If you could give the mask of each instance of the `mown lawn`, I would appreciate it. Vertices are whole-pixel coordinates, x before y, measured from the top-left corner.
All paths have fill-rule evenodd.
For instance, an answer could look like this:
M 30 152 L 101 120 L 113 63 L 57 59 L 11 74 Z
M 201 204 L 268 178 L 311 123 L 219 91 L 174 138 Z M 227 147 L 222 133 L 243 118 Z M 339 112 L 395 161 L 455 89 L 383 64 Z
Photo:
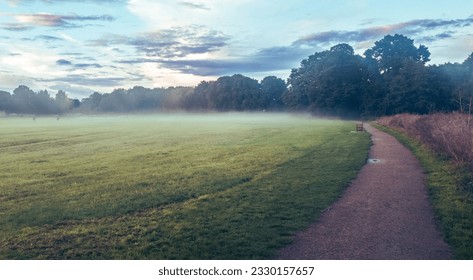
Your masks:
M 277 249 L 290 242 L 292 234 L 310 223 L 339 196 L 365 162 L 370 143 L 369 135 L 365 133 L 353 133 L 354 123 L 280 114 L 211 114 L 205 115 L 106 116 L 94 117 L 38 118 L 0 118 L 0 259 L 258 259 L 271 258 Z

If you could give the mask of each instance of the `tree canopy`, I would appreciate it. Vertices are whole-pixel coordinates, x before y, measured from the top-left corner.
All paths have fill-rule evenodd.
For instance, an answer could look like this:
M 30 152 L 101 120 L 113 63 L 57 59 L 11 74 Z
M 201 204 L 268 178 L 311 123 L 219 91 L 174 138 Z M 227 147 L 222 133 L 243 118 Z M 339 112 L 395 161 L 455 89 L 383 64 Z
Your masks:
M 423 45 L 415 46 L 413 40 L 401 35 L 387 35 L 372 47 L 364 52 L 364 57 L 355 54 L 352 48 L 346 44 L 340 44 L 333 47 L 328 51 L 318 52 L 301 62 L 301 68 L 293 69 L 288 80 L 288 88 L 284 98 L 288 107 L 297 110 L 307 110 L 315 114 L 332 115 L 350 117 L 372 117 L 402 113 L 417 113 L 424 114 L 436 111 L 450 111 L 462 109 L 455 105 L 455 100 L 461 96 L 472 95 L 473 56 L 471 56 L 462 64 L 435 66 L 425 66 L 430 59 L 430 53 L 427 47 Z
M 333 47 L 328 51 L 317 53 L 302 61 L 301 68 L 293 70 L 288 80 L 289 87 L 285 95 L 285 100 L 288 105 L 296 109 L 305 108 L 315 113 L 323 114 L 336 115 L 355 116 L 360 115 L 362 107 L 363 99 L 369 86 L 369 76 L 361 56 L 355 55 L 352 47 L 346 44 L 340 44 Z M 298 100 L 304 100 L 303 104 Z
M 427 47 L 423 45 L 415 48 L 414 40 L 410 39 L 403 35 L 397 34 L 393 35 L 387 35 L 381 40 L 377 41 L 373 47 L 365 51 L 364 54 L 367 60 L 372 59 L 376 63 L 381 74 L 386 74 L 392 72 L 396 73 L 402 69 L 405 64 L 410 62 L 424 64 L 430 61 L 430 53 Z

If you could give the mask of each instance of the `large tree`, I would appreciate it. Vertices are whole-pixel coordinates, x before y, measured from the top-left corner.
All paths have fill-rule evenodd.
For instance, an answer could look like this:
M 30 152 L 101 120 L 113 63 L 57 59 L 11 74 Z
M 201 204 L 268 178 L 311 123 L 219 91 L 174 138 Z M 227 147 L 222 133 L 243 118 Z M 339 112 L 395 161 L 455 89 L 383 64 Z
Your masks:
M 333 47 L 328 51 L 316 53 L 301 62 L 301 68 L 293 70 L 289 78 L 288 83 L 289 87 L 284 99 L 287 105 L 296 109 L 303 107 L 314 113 L 352 117 L 360 116 L 364 97 L 367 93 L 366 91 L 369 87 L 369 76 L 362 57 L 354 54 L 353 48 L 347 44 L 340 44 Z
M 365 51 L 365 55 L 366 59 L 374 61 L 376 63 L 381 74 L 396 73 L 402 69 L 406 62 L 412 62 L 419 63 L 423 65 L 429 61 L 430 61 L 430 53 L 427 47 L 423 45 L 415 46 L 413 40 L 403 35 L 396 34 L 394 35 L 387 35 L 382 40 L 375 42 L 375 46 Z
M 376 91 L 378 94 L 372 96 L 371 108 L 375 104 L 379 105 L 378 115 L 393 114 L 404 112 L 417 113 L 426 113 L 435 109 L 436 104 L 432 103 L 429 94 L 433 93 L 430 89 L 430 76 L 425 65 L 430 59 L 430 53 L 427 47 L 423 45 L 415 46 L 413 40 L 403 35 L 395 34 L 397 35 L 387 35 L 381 40 L 376 42 L 373 47 L 365 51 L 365 58 L 366 64 L 377 69 L 377 75 L 371 70 L 371 77 L 376 77 L 378 88 Z

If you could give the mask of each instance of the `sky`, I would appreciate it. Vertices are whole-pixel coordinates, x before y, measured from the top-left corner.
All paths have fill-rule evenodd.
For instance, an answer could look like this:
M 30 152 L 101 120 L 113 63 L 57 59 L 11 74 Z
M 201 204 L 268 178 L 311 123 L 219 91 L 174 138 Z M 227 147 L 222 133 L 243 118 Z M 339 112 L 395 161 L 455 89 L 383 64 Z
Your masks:
M 408 0 L 385 1 L 371 0 L 181 0 L 0 0 L 0 90 L 11 92 L 19 85 L 25 85 L 36 91 L 47 89 L 53 97 L 58 90 L 63 90 L 72 98 L 86 98 L 95 91 L 105 93 L 117 88 L 130 88 L 136 85 L 147 87 L 195 86 L 203 80 L 210 81 L 226 75 L 241 74 L 260 80 L 268 75 L 286 79 L 293 68 L 299 67 L 301 60 L 316 52 L 320 52 L 340 43 L 349 43 L 359 55 L 387 34 L 402 34 L 414 40 L 415 45 L 425 44 L 431 52 L 431 64 L 462 62 L 473 52 L 473 1 L 459 0 L 432 0 L 428 1 Z

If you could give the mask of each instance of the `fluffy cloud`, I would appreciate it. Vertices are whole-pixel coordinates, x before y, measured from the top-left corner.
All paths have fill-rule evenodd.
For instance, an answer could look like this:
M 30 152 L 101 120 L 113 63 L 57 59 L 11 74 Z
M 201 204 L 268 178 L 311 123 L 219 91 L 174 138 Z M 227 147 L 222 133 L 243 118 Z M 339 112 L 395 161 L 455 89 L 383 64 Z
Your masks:
M 195 25 L 186 27 L 178 27 L 152 32 L 145 33 L 133 36 L 109 35 L 98 40 L 92 41 L 92 45 L 99 46 L 126 45 L 134 47 L 139 53 L 143 53 L 148 57 L 169 58 L 181 58 L 196 54 L 202 54 L 214 52 L 219 50 L 227 44 L 229 37 L 217 31 L 200 26 Z
M 228 75 L 238 73 L 258 73 L 289 69 L 295 66 L 304 57 L 312 53 L 312 50 L 303 49 L 297 46 L 292 46 L 288 47 L 276 47 L 259 50 L 255 53 L 243 56 L 229 58 L 209 59 L 177 59 L 155 58 L 141 58 L 116 61 L 123 64 L 134 64 L 153 63 L 157 64 L 161 67 L 182 73 L 200 76 L 213 76 Z

